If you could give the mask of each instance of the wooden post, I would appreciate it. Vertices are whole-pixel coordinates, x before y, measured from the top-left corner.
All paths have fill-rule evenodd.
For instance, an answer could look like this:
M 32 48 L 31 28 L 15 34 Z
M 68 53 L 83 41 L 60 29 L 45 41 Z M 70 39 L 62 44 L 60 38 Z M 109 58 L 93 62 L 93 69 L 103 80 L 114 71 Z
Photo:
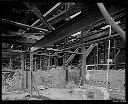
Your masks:
M 30 53 L 30 83 L 31 81 L 30 86 L 30 95 L 32 98 L 33 94 L 33 90 L 32 92 L 33 88 L 33 82 L 32 78 L 33 68 L 33 53 Z
M 26 57 L 24 60 L 24 64 L 25 76 L 25 86 L 24 84 L 25 88 L 26 89 L 27 89 L 27 85 L 28 83 L 27 82 L 28 78 L 27 77 L 26 64 Z
M 24 53 L 21 53 L 21 63 L 22 75 L 22 89 L 24 89 Z
M 9 64 L 11 71 L 12 69 L 12 59 L 10 57 L 10 64 L 9 62 L 10 66 Z
M 108 84 L 107 89 L 109 85 L 108 86 L 109 82 L 108 76 L 109 72 L 109 68 L 110 68 L 109 64 L 110 52 L 110 40 L 109 38 L 108 49 L 108 55 L 107 68 L 107 86 Z M 110 25 L 109 37 L 111 34 L 111 27 Z
M 37 70 L 37 66 L 36 57 L 34 63 L 35 61 L 35 72 Z
M 68 83 L 69 77 L 68 78 L 69 73 L 68 75 L 68 69 L 65 63 L 66 61 L 66 53 L 64 53 L 64 62 L 63 62 L 65 73 L 66 71 L 66 77 L 65 75 L 66 80 L 65 78 L 66 82 L 67 83 Z M 64 44 L 64 48 L 65 50 L 67 40 L 65 37 Z
M 81 60 L 82 64 L 80 65 L 82 65 L 81 72 L 81 78 L 82 76 L 81 81 L 81 86 L 84 86 L 84 83 L 86 79 L 85 78 L 86 72 L 87 74 L 86 65 L 86 47 L 84 45 L 81 47 L 83 55 L 81 56 Z M 81 41 L 83 44 L 83 29 L 81 32 Z
M 99 60 L 98 56 L 99 58 L 98 53 L 99 55 L 98 50 L 98 44 L 97 42 L 97 66 L 96 70 L 98 70 L 98 67 L 99 61 L 98 60 Z
M 49 52 L 48 63 L 48 70 L 50 70 L 50 50 Z
M 42 69 L 41 64 L 41 55 L 40 58 L 40 71 Z
M 56 69 L 56 58 L 54 56 L 54 63 Z
M 114 70 L 116 70 L 116 56 L 115 58 L 116 54 L 116 39 L 114 39 Z
M 56 57 L 56 66 L 58 66 L 58 57 Z
M 66 59 L 66 53 L 63 54 L 65 54 L 64 57 L 64 68 L 66 72 L 66 81 L 67 83 L 69 79 L 68 74 L 68 69 L 65 63 Z

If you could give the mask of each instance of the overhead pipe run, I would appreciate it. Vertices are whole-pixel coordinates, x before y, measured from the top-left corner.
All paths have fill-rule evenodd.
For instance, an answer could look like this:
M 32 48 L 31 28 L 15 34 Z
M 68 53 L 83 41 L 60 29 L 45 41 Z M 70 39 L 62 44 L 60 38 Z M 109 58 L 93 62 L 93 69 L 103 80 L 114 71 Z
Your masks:
M 99 9 L 107 22 L 111 25 L 114 30 L 119 34 L 122 39 L 123 39 L 124 43 L 126 43 L 126 35 L 122 28 L 116 24 L 112 17 L 110 16 L 103 4 L 104 3 L 97 3 L 97 4 L 99 8 Z

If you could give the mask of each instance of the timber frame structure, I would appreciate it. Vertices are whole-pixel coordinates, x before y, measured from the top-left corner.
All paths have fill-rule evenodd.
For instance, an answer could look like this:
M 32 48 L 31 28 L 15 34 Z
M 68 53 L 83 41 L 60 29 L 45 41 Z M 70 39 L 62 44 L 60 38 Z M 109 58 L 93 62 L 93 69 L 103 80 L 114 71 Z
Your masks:
M 66 72 L 65 81 L 68 82 L 68 72 L 67 65 L 74 63 L 76 64 L 73 64 L 79 66 L 80 72 L 80 80 L 82 77 L 81 85 L 84 85 L 85 77 L 87 70 L 106 70 L 110 68 L 116 70 L 120 68 L 125 68 L 125 46 L 119 34 L 115 30 L 111 29 L 111 32 L 109 27 L 111 27 L 104 18 L 98 7 L 96 3 L 92 4 L 69 2 L 51 3 L 43 2 L 45 3 L 39 2 L 19 2 L 11 3 L 1 2 L 1 6 L 6 12 L 2 16 L 2 61 L 3 65 L 9 61 L 11 70 L 17 69 L 13 65 L 14 61 L 18 60 L 21 64 L 16 65 L 21 65 L 22 73 L 28 75 L 27 73 L 31 72 L 31 87 L 29 88 L 27 84 L 24 84 L 29 82 L 22 76 L 22 88 L 24 89 L 30 89 L 30 95 L 32 96 L 33 82 L 32 73 L 38 69 L 43 70 L 49 70 L 53 67 L 62 66 Z M 109 14 L 118 25 L 126 32 L 126 8 L 122 5 L 118 4 L 118 5 L 104 3 L 105 6 Z M 118 54 L 120 54 L 120 58 L 117 59 Z M 74 57 L 77 62 L 73 62 Z M 9 12 L 11 16 L 9 18 L 8 14 Z M 8 5 L 8 9 L 6 8 Z

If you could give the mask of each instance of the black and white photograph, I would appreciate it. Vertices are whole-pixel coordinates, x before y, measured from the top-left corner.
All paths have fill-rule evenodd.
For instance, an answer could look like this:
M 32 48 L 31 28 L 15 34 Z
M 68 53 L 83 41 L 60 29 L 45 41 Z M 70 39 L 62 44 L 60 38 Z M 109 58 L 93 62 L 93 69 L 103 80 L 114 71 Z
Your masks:
M 126 102 L 126 78 L 125 74 L 126 64 L 126 7 L 124 1 L 120 2 L 100 2 L 96 1 L 92 2 L 84 1 L 68 1 L 60 1 L 53 2 L 47 1 L 35 1 L 31 2 L 27 1 L 5 1 L 0 1 L 1 15 L 1 57 L 1 91 L 2 101 L 13 101 L 46 100 L 105 100 L 115 102 Z

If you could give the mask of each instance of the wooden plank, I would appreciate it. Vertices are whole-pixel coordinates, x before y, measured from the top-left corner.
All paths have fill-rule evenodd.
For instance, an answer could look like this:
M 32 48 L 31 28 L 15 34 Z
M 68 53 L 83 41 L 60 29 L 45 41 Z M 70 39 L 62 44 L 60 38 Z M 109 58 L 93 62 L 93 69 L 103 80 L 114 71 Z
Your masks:
M 4 34 L 1 35 L 4 36 L 25 36 L 38 35 L 46 35 L 46 33 L 45 32 L 37 33 L 23 33 L 13 32 L 9 32 L 8 35 Z
M 3 22 L 15 25 L 20 26 L 25 28 L 29 28 L 40 31 L 47 32 L 49 31 L 45 29 L 44 29 L 31 26 L 24 24 L 12 21 L 4 19 L 2 19 L 2 23 Z
M 41 21 L 51 30 L 55 30 L 47 21 L 38 9 L 34 4 L 26 2 L 23 3 L 30 9 L 33 10 L 34 13 L 40 20 Z
M 86 53 L 86 58 L 88 56 L 94 47 L 96 45 L 92 44 L 91 44 L 87 50 Z

